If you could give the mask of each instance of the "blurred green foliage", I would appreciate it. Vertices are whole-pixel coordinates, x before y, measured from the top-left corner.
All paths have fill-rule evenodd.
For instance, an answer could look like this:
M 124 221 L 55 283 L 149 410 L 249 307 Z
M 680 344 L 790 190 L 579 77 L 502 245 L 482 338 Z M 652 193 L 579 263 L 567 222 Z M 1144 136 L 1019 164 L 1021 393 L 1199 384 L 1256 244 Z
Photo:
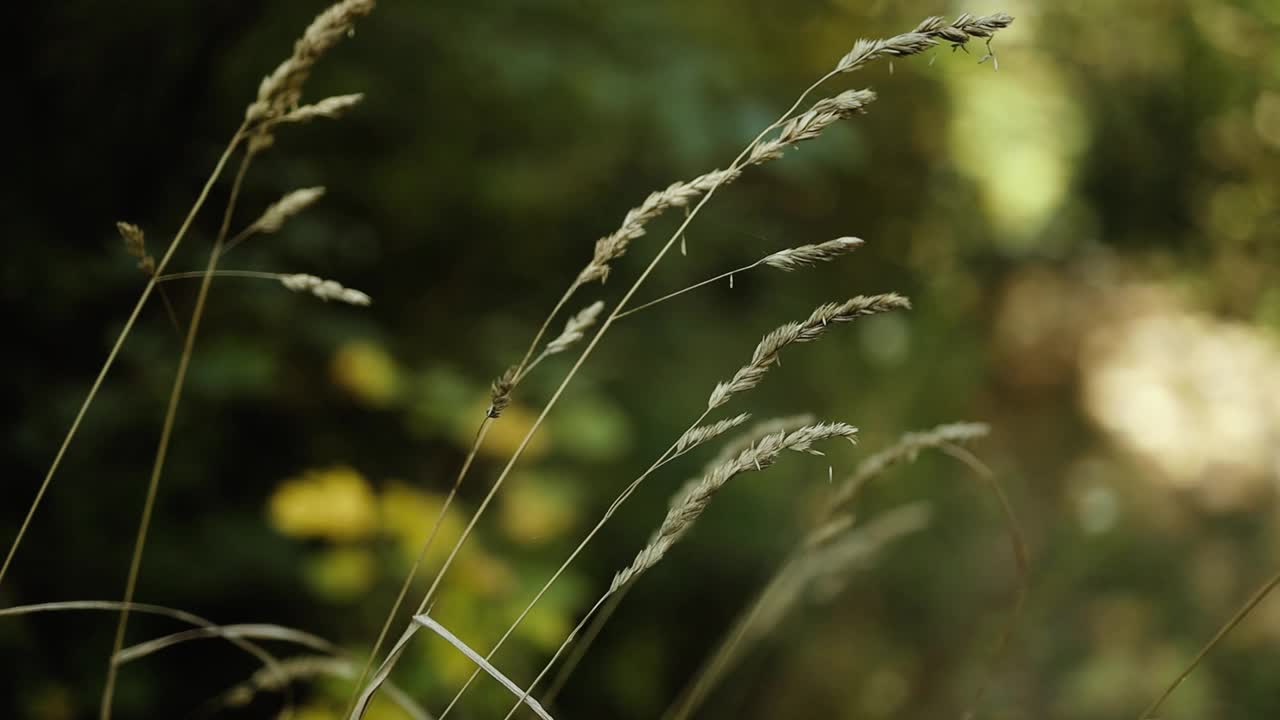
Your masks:
M 743 405 L 758 417 L 810 411 L 862 427 L 862 449 L 788 461 L 725 492 L 688 540 L 634 588 L 557 705 L 558 717 L 653 718 L 663 710 L 791 546 L 828 478 L 905 431 L 959 418 L 990 422 L 993 436 L 974 447 L 1007 485 L 1033 551 L 1029 608 L 1007 659 L 989 676 L 987 661 L 1015 582 L 998 508 L 959 464 L 928 455 L 869 490 L 864 515 L 921 497 L 935 510 L 930 530 L 890 548 L 833 603 L 793 617 L 714 694 L 702 717 L 914 718 L 956 716 L 987 677 L 992 684 L 979 718 L 1133 718 L 1264 578 L 1279 569 L 1276 496 L 1280 472 L 1280 242 L 1280 6 L 1269 0 L 1153 0 L 975 6 L 918 2 L 445 2 L 384 4 L 315 73 L 307 97 L 362 91 L 366 102 L 346 119 L 287 129 L 247 179 L 241 222 L 291 188 L 326 185 L 325 199 L 278 234 L 254 239 L 227 256 L 225 267 L 329 276 L 374 296 L 367 310 L 323 303 L 256 280 L 215 282 L 160 494 L 137 597 L 226 622 L 274 622 L 307 629 L 362 654 L 373 638 L 485 411 L 488 382 L 517 357 L 597 239 L 650 191 L 723 165 L 857 38 L 894 35 L 931 14 L 1008 10 L 1018 21 L 993 44 L 1000 68 L 946 48 L 838 80 L 880 92 L 870 112 L 740 180 L 713 201 L 640 297 L 653 297 L 785 247 L 854 234 L 868 241 L 854 257 L 796 275 L 749 273 L 620 322 L 586 365 L 447 582 L 436 613 L 477 649 L 487 649 L 620 489 L 700 411 L 706 392 L 747 358 L 759 335 L 825 301 L 891 289 L 913 297 L 912 313 L 862 322 L 795 352 Z M 168 3 L 40 3 L 16 38 L 12 187 L 2 197 L 9 238 L 0 289 L 11 324 L 4 360 L 6 482 L 0 488 L 0 537 L 6 548 L 74 412 L 144 281 L 113 231 L 118 218 L 142 225 L 154 252 L 168 241 L 257 85 L 323 3 Z M 0 593 L 0 605 L 118 597 L 181 339 L 153 301 L 90 413 Z M 89 716 L 98 697 L 114 623 L 108 613 L 0 619 L 0 716 L 56 719 Z M 656 475 L 602 534 L 494 662 L 524 683 L 663 516 L 667 495 L 705 460 L 697 456 Z M 1265 602 L 1166 705 L 1162 718 L 1280 717 L 1280 597 Z M 192 643 L 123 669 L 118 717 L 181 717 L 255 670 L 252 659 L 217 643 Z M 455 535 L 573 358 L 562 354 L 538 368 L 494 433 L 444 530 Z M 395 679 L 436 712 L 472 667 L 443 641 L 422 637 Z M 672 212 L 584 300 L 617 300 L 680 214 Z M 459 707 L 459 717 L 492 717 L 511 700 L 484 678 Z M 172 268 L 201 268 L 217 219 L 206 210 Z M 330 717 L 345 688 L 321 684 L 299 690 L 309 717 Z M 131 642 L 175 631 L 170 622 L 135 617 Z M 180 317 L 189 315 L 196 284 L 167 288 Z M 241 715 L 269 716 L 280 699 L 265 696 Z

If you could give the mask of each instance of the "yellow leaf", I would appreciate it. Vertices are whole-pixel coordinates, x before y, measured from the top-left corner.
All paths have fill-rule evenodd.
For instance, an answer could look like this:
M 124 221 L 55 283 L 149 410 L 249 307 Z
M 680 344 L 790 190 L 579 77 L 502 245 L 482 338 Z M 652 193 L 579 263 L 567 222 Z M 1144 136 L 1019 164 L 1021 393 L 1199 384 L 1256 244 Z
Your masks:
M 331 364 L 331 376 L 335 384 L 341 387 L 366 404 L 377 407 L 387 406 L 395 397 L 400 384 L 397 369 L 393 360 L 381 346 L 367 341 L 354 341 L 343 344 L 334 354 Z
M 338 540 L 351 540 L 369 535 L 376 526 L 376 510 L 373 494 L 367 482 L 361 474 L 350 467 L 340 466 L 327 469 L 307 471 L 301 475 L 286 480 L 275 490 L 269 501 L 271 523 L 282 533 L 295 537 L 318 536 Z

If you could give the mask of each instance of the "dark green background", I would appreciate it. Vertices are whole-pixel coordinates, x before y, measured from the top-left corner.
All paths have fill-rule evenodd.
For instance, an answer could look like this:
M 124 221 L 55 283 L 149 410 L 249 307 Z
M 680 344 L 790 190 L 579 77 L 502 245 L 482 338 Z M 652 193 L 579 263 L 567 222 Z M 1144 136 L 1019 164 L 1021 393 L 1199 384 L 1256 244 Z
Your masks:
M 1029 609 L 979 718 L 1133 718 L 1261 581 L 1276 569 L 1280 410 L 1280 277 L 1275 229 L 1280 203 L 1280 9 L 1270 0 L 966 4 L 911 2 L 386 2 L 317 68 L 306 97 L 362 91 L 367 100 L 347 118 L 286 129 L 249 175 L 237 226 L 290 188 L 324 184 L 327 197 L 279 233 L 246 242 L 223 266 L 329 276 L 375 297 L 367 310 L 322 303 L 252 280 L 215 282 L 160 494 L 137 597 L 227 622 L 273 622 L 306 628 L 360 651 L 374 636 L 405 568 L 385 542 L 364 543 L 379 560 L 375 585 L 357 598 L 320 593 L 304 569 L 331 544 L 273 530 L 265 508 L 282 481 L 308 469 L 350 464 L 380 488 L 393 478 L 442 493 L 456 470 L 492 378 L 515 359 L 600 237 L 650 191 L 721 166 L 859 38 L 902 33 L 928 15 L 1007 10 L 1019 20 L 994 42 L 1001 69 L 947 48 L 838 79 L 829 88 L 873 86 L 881 97 L 869 110 L 720 193 L 688 231 L 688 256 L 671 255 L 638 297 L 652 297 L 789 246 L 856 234 L 868 244 L 851 258 L 792 276 L 756 270 L 629 319 L 611 331 L 556 410 L 537 469 L 572 508 L 573 524 L 551 542 L 525 548 L 483 522 L 481 540 L 519 579 L 499 602 L 477 597 L 474 644 L 485 649 L 616 493 L 700 411 L 707 391 L 746 359 L 759 335 L 821 303 L 861 293 L 902 291 L 916 306 L 900 319 L 859 323 L 795 351 L 738 408 L 763 417 L 807 410 L 862 427 L 862 449 L 834 448 L 827 459 L 796 458 L 730 486 L 683 545 L 637 585 L 557 707 L 557 717 L 656 718 L 798 535 L 827 478 L 905 431 L 961 418 L 992 423 L 993 437 L 973 446 L 1007 485 L 1033 553 Z M 6 549 L 67 426 L 144 282 L 113 231 L 116 219 L 139 223 L 157 253 L 177 226 L 257 87 L 322 3 L 42 3 L 10 30 L 9 169 L 2 205 L 7 239 L 0 288 L 8 320 L 3 365 L 6 416 L 0 531 Z M 838 599 L 795 616 L 713 696 L 702 717 L 958 717 L 978 685 L 1015 582 L 998 508 L 958 463 L 927 455 L 869 493 L 866 513 L 921 497 L 936 511 L 930 530 L 891 548 Z M 0 592 L 0 605 L 118 597 L 180 343 L 158 302 L 151 302 L 88 416 Z M 1253 389 L 1235 422 L 1274 441 L 1258 455 L 1222 445 L 1222 418 L 1193 412 L 1169 442 L 1213 459 L 1194 473 L 1100 421 L 1098 402 L 1131 409 L 1143 396 L 1089 394 L 1100 352 L 1134 338 L 1146 316 L 1178 318 L 1158 351 L 1141 357 L 1175 374 L 1207 348 L 1218 353 L 1205 387 L 1169 386 L 1190 397 L 1220 397 L 1217 382 Z M 0 716 L 89 717 L 99 694 L 115 617 L 80 613 L 0 620 Z M 1167 718 L 1268 718 L 1280 713 L 1280 599 L 1267 601 L 1164 708 Z M 253 660 L 212 643 L 197 643 L 124 668 L 118 717 L 181 717 L 254 670 Z M 573 590 L 555 606 L 572 621 L 643 542 L 698 456 L 654 478 L 574 567 Z M 392 392 L 373 402 L 333 381 L 334 354 L 356 341 L 381 351 L 396 367 Z M 608 280 L 579 296 L 616 300 L 675 226 L 679 211 L 655 224 Z M 223 181 L 171 268 L 201 268 L 227 188 Z M 452 695 L 419 655 L 396 677 L 434 712 Z M 525 406 L 539 407 L 570 364 L 566 355 L 549 362 L 520 390 Z M 509 699 L 482 683 L 459 709 L 459 717 L 499 717 Z M 526 644 L 498 662 L 525 683 L 546 655 Z M 462 494 L 472 509 L 502 464 L 485 456 Z M 174 626 L 140 616 L 131 622 L 132 642 L 172 631 Z M 300 690 L 312 713 L 342 697 L 340 687 Z M 185 319 L 196 284 L 172 284 L 169 295 Z M 1136 364 L 1129 375 L 1160 385 L 1163 370 Z M 268 697 L 243 714 L 265 716 L 279 706 Z

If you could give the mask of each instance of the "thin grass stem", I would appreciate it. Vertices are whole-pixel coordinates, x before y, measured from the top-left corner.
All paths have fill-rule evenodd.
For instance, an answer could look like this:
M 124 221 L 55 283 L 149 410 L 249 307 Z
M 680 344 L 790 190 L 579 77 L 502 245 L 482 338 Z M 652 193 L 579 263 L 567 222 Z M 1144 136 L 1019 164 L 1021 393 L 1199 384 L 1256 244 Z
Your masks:
M 1151 704 L 1139 714 L 1138 720 L 1149 720 L 1159 708 L 1185 679 L 1194 671 L 1214 648 L 1237 626 L 1280 584 L 1280 573 L 1277 573 L 1262 584 L 1244 604 L 1215 634 L 1211 639 L 1197 654 L 1192 661 Z
M 459 489 L 463 480 L 482 446 L 495 418 L 486 416 L 479 427 L 477 434 L 451 489 L 437 514 L 431 529 L 402 584 L 395 601 L 382 626 L 372 649 L 357 678 L 343 716 L 349 716 L 358 699 L 360 691 L 384 642 L 396 615 L 399 611 L 415 577 L 428 552 Z M 424 603 L 415 614 L 422 614 L 426 609 Z
M 0 585 L 2 585 L 16 553 L 82 421 L 146 303 L 157 284 L 156 276 L 166 267 L 206 200 L 215 182 L 221 175 L 227 161 L 244 138 L 243 134 L 247 124 L 241 124 L 223 151 L 197 198 L 155 269 L 118 336 L 73 421 L 56 454 L 0 567 Z
M 130 602 L 132 602 L 159 484 L 172 434 L 186 376 L 211 283 L 245 175 L 255 153 L 246 150 L 235 176 L 221 226 L 209 256 L 208 264 L 194 307 L 173 383 L 134 546 L 129 570 L 100 707 L 99 716 L 101 720 L 110 720 L 113 696 L 118 670 L 115 658 L 122 648 L 127 626 Z
M 259 279 L 279 281 L 288 275 L 282 273 L 267 272 L 246 270 L 217 270 L 213 273 L 215 277 L 232 277 Z M 156 278 L 160 282 L 166 282 L 184 279 L 202 279 L 205 275 L 205 271 L 190 271 L 188 272 L 171 273 Z
M 732 276 L 736 274 L 748 271 L 757 267 L 763 263 L 764 258 L 748 265 L 728 271 L 660 297 L 631 309 L 619 315 L 619 319 L 623 318 L 655 305 L 704 286 Z
M 633 585 L 628 582 L 617 592 L 609 596 L 608 601 L 600 612 L 594 615 L 590 626 L 580 642 L 574 646 L 574 650 L 564 663 L 541 700 L 544 707 L 550 706 L 562 691 L 572 673 L 580 663 L 601 632 L 604 625 L 612 616 Z
M 520 697 L 517 702 L 506 715 L 503 720 L 509 720 L 524 704 L 526 699 L 564 651 L 586 624 L 608 599 L 613 596 L 613 593 L 608 593 L 597 600 L 557 649 L 550 660 L 546 664 L 524 692 L 524 696 Z
M 966 465 L 986 483 L 998 500 L 1004 519 L 1015 561 L 1016 575 L 1015 598 L 1006 623 L 991 653 L 988 663 L 988 676 L 975 692 L 970 708 L 961 716 L 966 720 L 973 718 L 991 682 L 992 676 L 1005 655 L 1021 618 L 1029 586 L 1029 556 L 1027 544 L 1019 527 L 1010 501 L 1003 487 L 991 469 L 971 452 L 963 447 L 950 442 L 945 442 L 939 445 L 940 450 Z
M 263 662 L 264 666 L 278 673 L 278 677 L 287 683 L 287 678 L 283 673 L 279 673 L 279 661 L 275 656 L 256 644 L 233 634 L 222 632 L 221 627 L 206 618 L 181 610 L 152 604 L 136 603 L 129 603 L 127 607 L 135 612 L 166 617 L 179 622 L 205 629 L 217 636 L 223 638 Z M 37 613 L 91 610 L 106 611 L 119 611 L 125 605 L 117 601 L 80 600 L 82 601 L 61 601 L 10 607 L 0 609 L 0 617 L 11 616 L 20 616 Z
M 663 715 L 661 720 L 685 720 L 700 707 L 709 692 L 718 682 L 734 658 L 734 654 L 768 599 L 777 590 L 785 576 L 785 571 L 798 555 L 793 552 L 791 556 L 782 566 L 784 570 L 775 574 L 763 590 L 758 593 L 754 602 L 739 616 L 730 632 L 717 648 L 677 699 Z

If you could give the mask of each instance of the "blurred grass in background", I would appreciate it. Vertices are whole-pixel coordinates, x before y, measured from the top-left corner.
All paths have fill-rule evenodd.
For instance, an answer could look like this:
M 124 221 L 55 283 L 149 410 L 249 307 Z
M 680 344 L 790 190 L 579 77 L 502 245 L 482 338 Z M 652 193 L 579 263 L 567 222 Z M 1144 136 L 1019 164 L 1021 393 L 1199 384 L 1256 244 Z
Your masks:
M 857 234 L 868 247 L 806 276 L 751 273 L 622 321 L 586 366 L 459 561 L 433 613 L 476 648 L 487 648 L 615 495 L 680 430 L 713 385 L 746 358 L 760 334 L 829 300 L 896 289 L 914 299 L 912 313 L 874 318 L 799 352 L 751 398 L 757 418 L 809 410 L 862 427 L 862 449 L 788 462 L 727 492 L 669 561 L 638 583 L 560 701 L 563 717 L 657 717 L 795 539 L 809 498 L 836 472 L 905 431 L 959 418 L 991 422 L 992 438 L 974 447 L 1008 485 L 1034 555 L 1029 611 L 980 717 L 1132 718 L 1279 562 L 1276 501 L 1280 462 L 1280 6 L 1267 0 L 966 4 L 855 2 L 592 3 L 545 1 L 386 3 L 317 72 L 309 97 L 363 90 L 367 101 L 343 122 L 291 129 L 246 184 L 245 216 L 296 186 L 327 185 L 325 200 L 276 235 L 246 242 L 223 266 L 325 275 L 374 296 L 367 310 L 323 303 L 251 280 L 218 279 L 190 375 L 137 596 L 225 622 L 273 622 L 305 628 L 363 653 L 376 631 L 485 410 L 488 382 L 514 360 L 597 239 L 650 191 L 721 165 L 859 37 L 892 36 L 931 14 L 1008 11 L 1018 20 L 994 42 L 1001 69 L 947 48 L 843 79 L 881 93 L 869 113 L 725 189 L 688 233 L 688 255 L 666 263 L 642 297 L 652 297 L 788 246 Z M 0 487 L 0 536 L 7 543 L 144 278 L 121 249 L 113 221 L 138 222 L 157 243 L 177 225 L 253 90 L 323 3 L 137 3 L 41 5 L 21 36 L 14 186 L 2 196 L 9 239 L 0 288 L 12 327 L 4 356 L 6 482 Z M 891 548 L 832 604 L 794 618 L 713 695 L 703 717 L 923 718 L 956 715 L 979 683 L 1012 591 L 1013 571 L 997 509 L 957 463 L 925 455 L 868 492 L 866 514 L 918 497 L 933 503 L 933 527 Z M 0 605 L 118 596 L 180 340 L 158 303 L 150 305 L 86 422 L 0 593 Z M 0 715 L 51 719 L 87 716 L 96 701 L 113 623 L 106 613 L 0 621 Z M 696 457 L 653 478 L 495 660 L 524 683 L 661 518 L 668 494 L 703 462 Z M 1169 718 L 1280 717 L 1280 597 L 1266 601 L 1164 707 Z M 217 643 L 194 643 L 123 669 L 120 717 L 180 717 L 253 671 L 252 661 Z M 532 377 L 496 429 L 444 532 L 454 536 L 571 361 L 561 355 Z M 437 712 L 473 667 L 445 642 L 420 637 L 395 679 Z M 594 295 L 614 302 L 655 246 L 645 238 Z M 484 678 L 460 708 L 470 718 L 504 712 L 511 699 Z M 172 267 L 199 268 L 217 222 L 208 212 Z M 303 693 L 307 720 L 338 716 L 342 687 Z M 132 641 L 172 631 L 162 620 L 137 618 Z M 197 286 L 167 288 L 184 316 Z M 268 697 L 243 713 L 266 715 L 278 700 Z

